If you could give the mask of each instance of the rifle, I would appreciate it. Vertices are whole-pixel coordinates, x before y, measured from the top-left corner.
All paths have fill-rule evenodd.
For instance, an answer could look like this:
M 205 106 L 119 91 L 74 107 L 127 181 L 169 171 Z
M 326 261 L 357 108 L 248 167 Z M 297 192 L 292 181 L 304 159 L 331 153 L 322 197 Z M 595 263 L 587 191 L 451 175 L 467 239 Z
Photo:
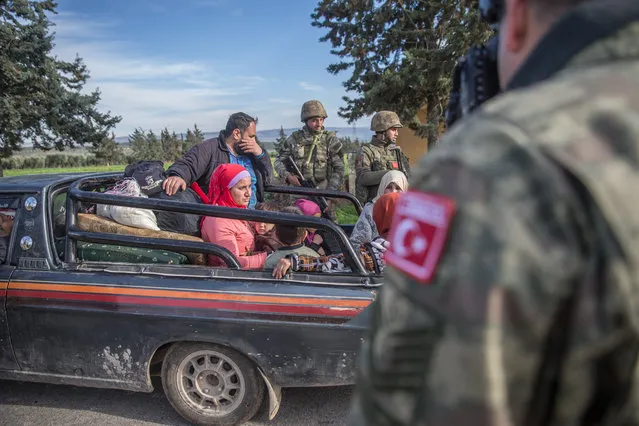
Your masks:
M 398 166 L 399 170 L 405 174 L 408 178 L 408 174 L 404 166 L 402 159 L 402 154 L 400 149 L 395 149 L 395 153 L 398 164 Z
M 283 163 L 288 172 L 298 177 L 299 182 L 303 187 L 312 188 L 316 188 L 315 184 L 309 179 L 305 179 L 302 173 L 298 167 L 295 161 L 290 155 L 283 159 Z M 325 211 L 328 207 L 328 203 L 324 197 L 311 197 L 313 201 L 317 203 L 322 213 L 322 216 L 330 220 L 332 219 L 329 214 L 325 213 Z

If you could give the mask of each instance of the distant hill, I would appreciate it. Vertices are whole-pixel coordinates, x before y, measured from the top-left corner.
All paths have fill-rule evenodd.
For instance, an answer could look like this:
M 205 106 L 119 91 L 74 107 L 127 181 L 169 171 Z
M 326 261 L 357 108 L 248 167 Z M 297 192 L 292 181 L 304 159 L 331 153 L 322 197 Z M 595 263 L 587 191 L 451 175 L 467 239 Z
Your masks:
M 367 127 L 327 127 L 327 131 L 335 131 L 339 137 L 349 137 L 352 139 L 358 139 L 362 141 L 368 141 L 372 135 L 372 133 Z M 268 150 L 272 149 L 274 143 L 277 139 L 279 137 L 280 129 L 269 129 L 267 130 L 258 130 L 257 135 L 258 140 L 265 145 Z M 128 136 L 115 137 L 117 142 L 124 145 L 128 144 Z M 215 132 L 204 132 L 205 139 L 217 137 L 220 131 Z M 299 128 L 290 128 L 288 129 L 284 129 L 284 131 L 287 136 Z

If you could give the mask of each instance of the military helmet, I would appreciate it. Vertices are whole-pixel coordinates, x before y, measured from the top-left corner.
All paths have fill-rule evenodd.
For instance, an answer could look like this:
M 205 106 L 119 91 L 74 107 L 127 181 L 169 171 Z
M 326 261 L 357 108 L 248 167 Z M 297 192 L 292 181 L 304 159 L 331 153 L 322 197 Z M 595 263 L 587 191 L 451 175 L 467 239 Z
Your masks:
M 402 128 L 403 126 L 398 116 L 395 112 L 389 111 L 380 111 L 375 114 L 372 118 L 371 123 L 371 130 L 375 132 L 384 132 L 391 128 Z
M 301 110 L 301 121 L 305 122 L 309 119 L 314 117 L 318 117 L 327 118 L 327 115 L 326 111 L 320 101 L 316 100 L 311 100 L 304 103 Z

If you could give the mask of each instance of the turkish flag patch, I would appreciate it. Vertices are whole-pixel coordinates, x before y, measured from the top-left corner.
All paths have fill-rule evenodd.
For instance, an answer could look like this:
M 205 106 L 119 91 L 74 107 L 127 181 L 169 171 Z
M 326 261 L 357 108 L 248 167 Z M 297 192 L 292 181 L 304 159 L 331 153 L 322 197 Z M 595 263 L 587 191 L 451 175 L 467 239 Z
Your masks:
M 392 161 L 392 166 L 394 169 L 398 169 L 399 167 L 399 165 L 397 161 Z
M 426 284 L 431 280 L 444 249 L 450 223 L 455 212 L 456 204 L 452 199 L 435 194 L 425 193 L 409 190 L 398 198 L 389 236 L 390 247 L 385 256 L 386 263 L 393 266 L 418 281 Z

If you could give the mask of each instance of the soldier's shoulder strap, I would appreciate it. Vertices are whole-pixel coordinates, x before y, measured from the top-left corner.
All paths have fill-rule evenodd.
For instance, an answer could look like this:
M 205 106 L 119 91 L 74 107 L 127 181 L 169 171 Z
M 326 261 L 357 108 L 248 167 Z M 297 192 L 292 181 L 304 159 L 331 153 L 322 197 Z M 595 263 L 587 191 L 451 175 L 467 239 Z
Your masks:
M 367 154 L 370 156 L 374 155 L 374 149 L 373 149 L 371 144 L 370 143 L 366 143 L 362 145 L 360 149 L 362 154 L 366 153 Z
M 304 141 L 304 131 L 300 129 L 298 129 L 291 134 L 291 136 L 295 141 L 299 143 L 303 141 Z

